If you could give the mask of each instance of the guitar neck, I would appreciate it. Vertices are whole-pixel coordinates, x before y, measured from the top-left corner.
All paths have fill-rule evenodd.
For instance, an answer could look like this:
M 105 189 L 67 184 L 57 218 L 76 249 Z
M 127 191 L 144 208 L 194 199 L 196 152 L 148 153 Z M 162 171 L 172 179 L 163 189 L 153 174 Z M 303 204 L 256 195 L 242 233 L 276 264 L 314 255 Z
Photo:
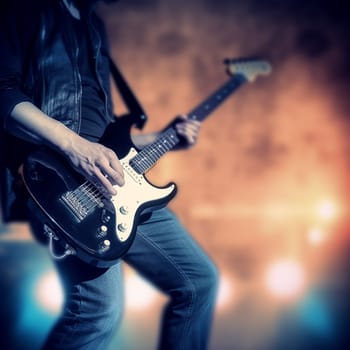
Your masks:
M 149 170 L 163 155 L 172 149 L 181 142 L 180 138 L 177 133 L 174 127 L 172 125 L 160 134 L 157 140 L 143 148 L 135 157 L 131 159 L 130 164 L 138 173 L 143 174 Z M 191 111 L 187 115 L 189 119 L 201 121 L 205 119 L 217 108 L 235 91 L 247 80 L 241 73 L 234 76 L 221 86 L 213 93 Z
M 190 119 L 194 120 L 203 121 L 217 108 L 234 92 L 247 80 L 243 75 L 239 74 L 231 78 L 201 103 L 195 107 L 192 111 L 187 114 Z

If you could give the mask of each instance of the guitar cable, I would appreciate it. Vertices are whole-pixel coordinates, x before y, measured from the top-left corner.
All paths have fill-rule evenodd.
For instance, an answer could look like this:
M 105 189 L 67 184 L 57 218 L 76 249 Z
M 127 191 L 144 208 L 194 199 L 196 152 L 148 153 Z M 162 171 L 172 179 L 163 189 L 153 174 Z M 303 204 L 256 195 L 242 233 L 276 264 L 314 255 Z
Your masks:
M 49 245 L 48 243 L 50 253 L 52 257 L 56 260 L 61 260 L 71 255 L 75 255 L 76 253 L 74 249 L 66 243 L 65 245 L 63 254 L 59 255 L 55 252 L 54 245 L 54 241 L 58 241 L 59 239 L 52 229 L 48 226 L 49 225 L 44 224 L 44 230 L 49 239 Z

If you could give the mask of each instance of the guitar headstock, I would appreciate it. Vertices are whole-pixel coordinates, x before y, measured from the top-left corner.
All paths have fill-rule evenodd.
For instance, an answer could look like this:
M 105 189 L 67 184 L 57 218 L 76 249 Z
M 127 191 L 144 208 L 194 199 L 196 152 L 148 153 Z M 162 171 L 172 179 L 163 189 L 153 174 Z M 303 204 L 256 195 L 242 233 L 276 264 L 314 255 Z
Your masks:
M 257 58 L 239 58 L 237 59 L 225 59 L 223 64 L 226 64 L 228 74 L 232 75 L 240 74 L 244 76 L 247 80 L 251 82 L 255 80 L 257 76 L 262 75 L 266 76 L 270 73 L 272 69 L 271 65 L 268 61 Z

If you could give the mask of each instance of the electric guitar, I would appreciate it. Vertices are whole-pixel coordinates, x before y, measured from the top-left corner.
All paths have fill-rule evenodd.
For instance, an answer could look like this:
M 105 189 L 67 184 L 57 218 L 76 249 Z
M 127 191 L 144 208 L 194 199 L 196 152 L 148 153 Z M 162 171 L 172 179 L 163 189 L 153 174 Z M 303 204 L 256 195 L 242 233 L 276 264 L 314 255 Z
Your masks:
M 93 183 L 89 182 L 76 172 L 62 156 L 50 150 L 39 150 L 28 157 L 21 170 L 24 183 L 34 203 L 45 221 L 45 231 L 50 239 L 50 248 L 54 257 L 61 258 L 72 253 L 93 266 L 108 267 L 114 264 L 127 252 L 135 237 L 137 225 L 145 214 L 166 205 L 176 194 L 176 184 L 170 183 L 164 187 L 156 187 L 149 182 L 144 175 L 161 157 L 181 142 L 181 138 L 177 133 L 174 126 L 170 126 L 163 131 L 155 141 L 138 151 L 131 141 L 130 133 L 131 127 L 135 124 L 132 118 L 126 118 L 122 123 L 118 122 L 110 124 L 99 142 L 115 151 L 123 167 L 125 178 L 125 185 L 117 188 L 117 194 L 110 199 L 106 198 Z M 190 119 L 202 121 L 244 83 L 254 81 L 257 76 L 270 74 L 271 66 L 267 61 L 256 59 L 225 60 L 230 78 L 212 94 L 186 115 Z M 54 253 L 53 240 L 60 242 L 64 252 L 60 257 Z M 124 132 L 127 127 L 129 132 Z

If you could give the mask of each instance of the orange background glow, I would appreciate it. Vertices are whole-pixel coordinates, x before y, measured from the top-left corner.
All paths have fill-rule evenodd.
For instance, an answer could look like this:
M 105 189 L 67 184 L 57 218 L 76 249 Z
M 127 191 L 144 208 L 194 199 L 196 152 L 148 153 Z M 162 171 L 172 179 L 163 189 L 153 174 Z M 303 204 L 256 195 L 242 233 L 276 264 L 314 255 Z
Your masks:
M 341 349 L 344 340 L 341 320 L 346 320 L 348 283 L 347 260 L 349 241 L 349 112 L 349 46 L 347 42 L 350 28 L 346 20 L 349 11 L 342 1 L 308 1 L 240 1 L 130 0 L 111 5 L 100 5 L 99 12 L 106 23 L 112 55 L 142 103 L 149 117 L 143 132 L 158 130 L 168 124 L 176 115 L 188 112 L 227 79 L 223 58 L 261 56 L 271 61 L 273 68 L 271 75 L 246 84 L 231 97 L 204 123 L 196 147 L 186 152 L 174 152 L 164 157 L 148 175 L 150 181 L 159 186 L 175 180 L 180 190 L 170 206 L 219 267 L 222 281 L 212 337 L 211 350 L 307 349 L 315 345 L 319 349 Z M 155 348 L 160 312 L 166 298 L 157 291 L 148 290 L 149 307 L 136 309 L 128 306 L 123 324 L 110 348 L 151 350 Z M 26 226 L 10 226 L 2 229 L 21 239 L 28 234 Z M 114 89 L 115 110 L 117 114 L 122 114 L 124 107 Z M 127 292 L 132 287 L 134 272 L 127 268 Z M 295 347 L 289 347 L 292 337 Z

